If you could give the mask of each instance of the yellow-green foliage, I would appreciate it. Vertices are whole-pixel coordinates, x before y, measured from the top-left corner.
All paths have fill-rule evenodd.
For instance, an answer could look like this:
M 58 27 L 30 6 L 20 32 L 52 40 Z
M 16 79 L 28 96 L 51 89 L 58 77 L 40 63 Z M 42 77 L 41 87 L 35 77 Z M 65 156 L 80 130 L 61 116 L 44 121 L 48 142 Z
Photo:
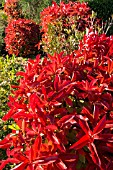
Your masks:
M 6 113 L 8 109 L 7 103 L 8 99 L 8 95 L 10 94 L 11 90 L 11 84 L 17 84 L 18 78 L 16 75 L 16 72 L 24 69 L 25 62 L 26 60 L 22 58 L 17 58 L 13 55 L 14 56 L 10 57 L 7 55 L 5 58 L 1 57 L 0 58 L 0 117 L 2 117 L 2 115 Z

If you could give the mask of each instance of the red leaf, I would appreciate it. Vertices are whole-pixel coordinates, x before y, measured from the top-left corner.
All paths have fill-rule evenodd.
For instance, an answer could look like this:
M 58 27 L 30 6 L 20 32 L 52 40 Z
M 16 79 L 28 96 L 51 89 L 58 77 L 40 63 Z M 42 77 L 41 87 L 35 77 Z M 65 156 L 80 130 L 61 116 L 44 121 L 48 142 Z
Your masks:
M 101 168 L 101 161 L 98 155 L 95 145 L 92 143 L 89 145 L 90 152 L 91 150 L 91 155 L 93 162 Z
M 60 82 L 60 78 L 57 74 L 54 81 L 54 87 L 55 91 L 58 91 L 58 86 Z
M 65 154 L 61 154 L 59 157 L 60 159 L 66 161 L 67 162 L 71 162 L 75 161 L 78 157 L 76 154 L 68 153 L 63 153 Z
M 88 142 L 90 138 L 89 135 L 86 135 L 84 136 L 70 147 L 70 149 L 76 149 L 77 150 L 85 146 Z
M 105 126 L 106 124 L 106 116 L 103 116 L 103 117 L 98 123 L 96 127 L 94 128 L 93 133 L 93 134 L 97 134 L 101 132 Z
M 57 126 L 53 125 L 49 125 L 45 127 L 47 128 L 46 129 L 53 131 L 58 130 Z
M 25 163 L 29 162 L 28 158 L 20 153 L 16 153 L 15 155 L 14 153 L 14 157 L 20 161 Z
M 87 135 L 91 135 L 92 132 L 91 131 L 87 122 L 83 120 L 79 120 L 79 123 L 82 129 L 86 134 Z
M 33 162 L 33 164 L 46 165 L 50 164 L 54 162 L 58 159 L 58 155 L 51 155 L 53 156 L 49 156 L 40 158 Z
M 41 136 L 37 136 L 37 138 L 36 138 L 33 146 L 34 156 L 34 160 L 36 158 L 37 154 L 38 151 L 39 153 L 42 142 L 42 140 Z
M 55 163 L 57 167 L 61 170 L 67 170 L 67 167 L 61 160 L 59 161 L 56 163 Z
M 63 116 L 58 122 L 59 126 L 61 126 L 71 121 L 75 116 L 76 115 L 65 115 L 67 116 Z
M 9 110 L 8 113 L 3 116 L 2 120 L 6 121 L 6 120 L 10 119 L 13 114 L 14 114 L 14 110 Z
M 2 160 L 2 162 L 0 166 L 0 170 L 2 170 L 5 166 L 6 164 L 11 163 L 19 163 L 19 161 L 17 159 L 13 158 L 9 158 L 6 160 Z
M 42 92 L 44 95 L 44 99 L 47 100 L 47 96 L 46 89 L 43 85 L 42 87 Z
M 99 107 L 96 105 L 94 105 L 94 109 L 93 114 L 95 122 L 96 121 L 98 121 L 99 116 L 100 112 Z
M 81 113 L 87 116 L 92 123 L 93 121 L 93 117 L 90 111 L 85 107 L 84 108 L 83 106 L 82 111 Z
M 24 170 L 27 164 L 28 163 L 22 163 L 24 162 L 21 163 L 17 165 L 13 168 L 10 170 Z
M 55 134 L 53 135 L 52 136 L 53 141 L 52 139 L 53 143 L 54 141 L 54 144 L 56 144 L 60 145 L 60 142 L 56 135 Z
M 23 76 L 23 77 L 27 74 L 25 72 L 19 71 L 21 72 L 17 72 L 16 75 L 19 76 Z
M 2 149 L 6 149 L 10 147 L 11 145 L 11 143 L 5 143 L 7 144 L 0 145 L 1 150 Z
M 63 104 L 57 101 L 54 100 L 49 103 L 51 106 L 59 106 Z
M 73 107 L 73 103 L 71 99 L 70 99 L 68 96 L 65 100 L 68 105 L 72 107 Z

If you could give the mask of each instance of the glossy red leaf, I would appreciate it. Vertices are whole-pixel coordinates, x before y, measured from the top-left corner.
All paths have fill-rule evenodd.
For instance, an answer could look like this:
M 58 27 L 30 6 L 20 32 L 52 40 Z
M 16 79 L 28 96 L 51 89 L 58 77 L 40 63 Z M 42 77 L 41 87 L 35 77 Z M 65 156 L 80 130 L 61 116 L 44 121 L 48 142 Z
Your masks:
M 106 116 L 103 116 L 103 117 L 98 123 L 94 129 L 93 132 L 93 134 L 97 134 L 101 132 L 105 127 L 106 123 Z
M 82 111 L 81 113 L 85 115 L 86 115 L 87 118 L 92 122 L 93 122 L 93 116 L 89 109 L 88 108 L 83 106 Z
M 90 138 L 89 135 L 86 135 L 84 136 L 76 142 L 69 148 L 72 149 L 76 149 L 76 150 L 80 149 L 85 146 L 86 146 L 89 141 Z
M 4 165 L 7 165 L 9 163 L 19 163 L 19 161 L 15 158 L 9 158 L 5 160 L 2 160 L 0 167 L 1 170 L 6 166 Z
M 98 165 L 101 169 L 101 161 L 97 152 L 95 145 L 92 143 L 91 144 L 90 142 L 89 147 L 91 154 L 92 159 L 96 165 Z
M 42 165 L 46 165 L 50 164 L 54 162 L 58 159 L 58 155 L 53 155 L 51 156 L 41 157 L 35 161 L 33 163 L 37 165 L 37 164 L 40 165 L 41 164 Z
M 29 162 L 28 158 L 21 153 L 20 155 L 20 153 L 16 153 L 15 155 L 14 153 L 14 157 L 18 160 L 25 163 Z
M 57 163 L 55 163 L 57 167 L 61 170 L 68 170 L 66 165 L 64 163 L 64 161 L 63 163 L 60 159 L 60 161 L 57 161 Z
M 76 154 L 68 153 L 67 154 L 65 153 L 60 155 L 59 154 L 59 158 L 62 160 L 63 160 L 67 162 L 71 162 L 75 161 L 78 157 Z
M 45 129 L 47 129 L 51 131 L 53 131 L 58 130 L 57 126 L 53 125 L 49 125 L 45 127 L 47 128 Z
M 94 105 L 93 116 L 94 116 L 94 120 L 97 121 L 98 121 L 98 119 L 100 115 L 100 110 L 98 106 L 99 105 Z
M 56 75 L 54 82 L 54 87 L 55 91 L 58 91 L 59 89 L 59 85 L 61 82 L 59 75 Z
M 27 165 L 28 164 L 23 162 L 17 165 L 13 168 L 10 170 L 22 170 L 26 168 Z
M 68 96 L 65 100 L 68 105 L 72 107 L 73 107 L 73 103 L 71 99 L 70 99 Z
M 37 138 L 35 140 L 33 147 L 33 151 L 34 153 L 33 158 L 35 159 L 37 156 L 37 154 L 40 150 L 42 142 L 42 140 L 41 136 L 37 136 Z
M 13 114 L 14 114 L 14 110 L 9 110 L 8 113 L 3 116 L 2 120 L 6 121 L 6 120 L 10 119 Z
M 71 121 L 75 116 L 76 115 L 73 115 L 69 114 L 71 115 L 66 115 L 61 118 L 58 122 L 59 126 L 61 126 Z
M 83 120 L 79 120 L 79 124 L 84 132 L 87 134 L 85 135 L 91 135 L 92 133 L 92 131 L 91 131 L 87 122 Z

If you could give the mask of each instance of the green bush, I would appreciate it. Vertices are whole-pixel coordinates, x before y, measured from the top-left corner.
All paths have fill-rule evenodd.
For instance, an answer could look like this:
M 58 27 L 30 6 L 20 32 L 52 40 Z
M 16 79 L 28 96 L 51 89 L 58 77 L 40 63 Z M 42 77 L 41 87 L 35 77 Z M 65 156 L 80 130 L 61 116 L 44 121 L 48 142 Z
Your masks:
M 102 18 L 104 22 L 107 21 L 106 29 L 109 28 L 108 32 L 106 33 L 109 35 L 113 34 L 113 16 L 112 18 L 113 14 L 113 1 L 111 0 L 83 0 L 81 1 L 87 2 L 91 9 L 97 13 L 97 17 Z
M 16 72 L 19 71 L 23 70 L 24 68 L 25 62 L 26 64 L 26 59 L 21 58 L 17 58 L 13 55 L 12 57 L 9 57 L 7 54 L 6 58 L 0 57 L 0 117 L 1 117 L 7 112 L 8 108 L 7 103 L 8 99 L 8 95 L 10 95 L 11 89 L 11 84 L 17 84 L 18 82 L 18 78 L 16 76 Z
M 35 22 L 39 22 L 39 20 L 40 12 L 46 7 L 51 4 L 51 1 L 49 0 L 40 0 L 42 1 L 38 0 L 20 0 L 19 3 L 22 9 L 22 13 L 24 17 L 25 18 L 34 20 Z
M 4 50 L 4 39 L 5 33 L 4 35 L 4 30 L 7 24 L 7 17 L 3 11 L 4 10 L 0 10 L 0 55 L 2 55 L 2 51 Z
M 88 0 L 90 1 L 87 0 L 90 7 L 96 12 L 97 12 L 98 17 L 100 17 L 104 19 L 105 20 L 107 20 L 113 13 L 113 1 L 111 0 Z

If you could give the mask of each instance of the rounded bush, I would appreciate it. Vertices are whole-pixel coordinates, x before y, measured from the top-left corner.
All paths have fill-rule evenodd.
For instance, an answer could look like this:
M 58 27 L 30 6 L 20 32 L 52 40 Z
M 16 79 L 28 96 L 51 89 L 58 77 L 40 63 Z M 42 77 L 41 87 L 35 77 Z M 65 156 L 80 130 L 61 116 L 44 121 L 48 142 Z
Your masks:
M 0 169 L 4 168 L 5 165 L 10 162 L 16 164 L 14 169 L 29 170 L 29 169 L 40 170 L 76 170 L 74 169 L 87 170 L 107 170 L 113 167 L 113 162 L 111 161 L 113 158 L 113 37 L 107 37 L 103 34 L 99 35 L 95 32 L 89 32 L 80 43 L 79 48 L 73 54 L 65 56 L 62 53 L 58 54 L 54 54 L 54 56 L 48 55 L 48 58 L 41 59 L 38 55 L 35 60 L 29 60 L 25 72 L 16 73 L 24 78 L 21 78 L 18 86 L 14 86 L 13 97 L 9 96 L 9 101 L 8 105 L 10 108 L 9 112 L 2 118 L 5 122 L 11 117 L 15 122 L 15 124 L 8 126 L 12 129 L 12 133 L 6 136 L 0 143 L 0 148 L 6 149 L 8 158 L 2 161 L 1 164 Z
M 36 54 L 38 51 L 38 49 L 36 45 L 39 43 L 40 38 L 40 34 L 39 27 L 34 21 L 25 19 L 19 19 L 17 20 L 12 20 L 8 25 L 5 30 L 6 36 L 5 36 L 6 52 L 7 50 L 9 54 L 15 54 L 17 56 L 26 56 L 32 54 Z

